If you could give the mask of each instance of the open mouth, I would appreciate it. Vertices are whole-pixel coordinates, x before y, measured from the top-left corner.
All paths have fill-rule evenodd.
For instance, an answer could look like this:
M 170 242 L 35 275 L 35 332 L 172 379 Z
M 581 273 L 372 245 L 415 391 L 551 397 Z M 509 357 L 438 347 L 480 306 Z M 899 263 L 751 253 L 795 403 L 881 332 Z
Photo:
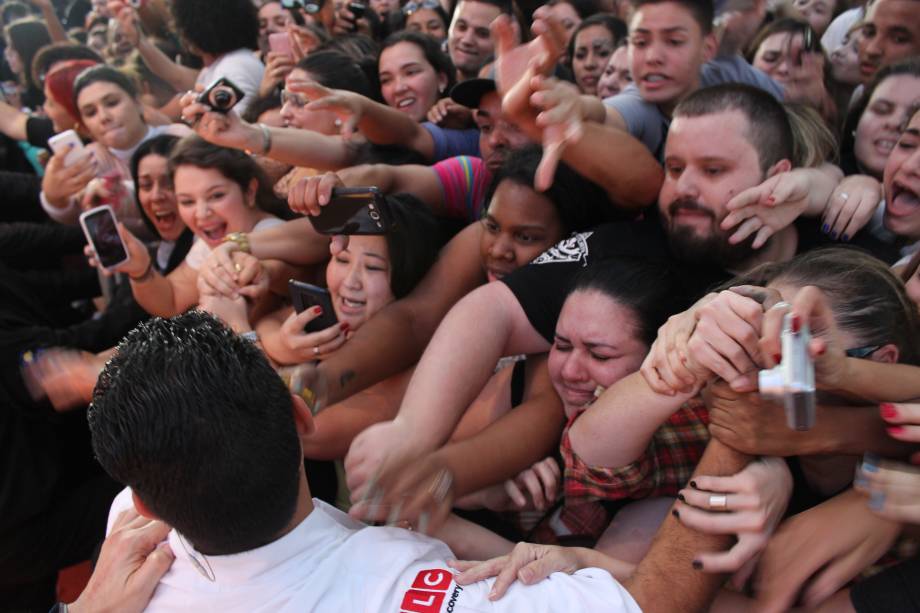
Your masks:
M 881 138 L 883 139 L 874 140 L 873 144 L 875 148 L 879 154 L 886 157 L 890 154 L 894 147 L 896 143 L 896 139 Z
M 224 223 L 205 227 L 199 226 L 198 231 L 201 236 L 210 244 L 219 244 L 226 234 L 227 225 Z
M 412 97 L 406 98 L 401 100 L 396 103 L 396 108 L 401 110 L 410 107 L 416 103 L 416 98 Z
M 877 71 L 878 67 L 875 63 L 869 62 L 860 62 L 860 71 L 863 76 L 869 76 L 873 75 Z
M 491 281 L 499 280 L 511 273 L 513 269 L 500 268 L 494 267 L 487 267 L 486 271 L 488 280 Z
M 915 214 L 920 208 L 920 200 L 917 193 L 895 181 L 892 186 L 891 195 L 886 201 L 886 215 L 893 217 L 904 217 Z
M 161 212 L 153 211 L 154 220 L 153 221 L 157 227 L 168 228 L 174 224 L 177 218 L 177 213 L 167 211 Z
M 354 315 L 362 313 L 366 306 L 366 301 L 359 300 L 345 297 L 340 295 L 339 299 L 340 311 L 344 314 Z

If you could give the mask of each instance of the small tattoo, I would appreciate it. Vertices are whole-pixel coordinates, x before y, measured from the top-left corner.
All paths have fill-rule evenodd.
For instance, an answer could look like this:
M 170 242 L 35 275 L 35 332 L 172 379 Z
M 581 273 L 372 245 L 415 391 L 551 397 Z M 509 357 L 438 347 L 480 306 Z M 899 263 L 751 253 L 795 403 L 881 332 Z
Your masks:
M 347 370 L 342 373 L 339 379 L 340 388 L 345 388 L 350 381 L 355 378 L 356 374 L 354 370 Z

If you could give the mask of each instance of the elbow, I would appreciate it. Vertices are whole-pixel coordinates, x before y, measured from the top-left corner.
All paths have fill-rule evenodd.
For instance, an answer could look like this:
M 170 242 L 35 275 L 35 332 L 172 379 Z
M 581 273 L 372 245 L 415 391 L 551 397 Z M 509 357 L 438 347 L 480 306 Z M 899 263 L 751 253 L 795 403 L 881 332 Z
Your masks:
M 615 194 L 611 192 L 611 198 L 622 207 L 628 210 L 638 211 L 656 203 L 664 177 L 663 169 L 651 159 L 643 168 L 636 169 L 627 189 L 619 189 Z

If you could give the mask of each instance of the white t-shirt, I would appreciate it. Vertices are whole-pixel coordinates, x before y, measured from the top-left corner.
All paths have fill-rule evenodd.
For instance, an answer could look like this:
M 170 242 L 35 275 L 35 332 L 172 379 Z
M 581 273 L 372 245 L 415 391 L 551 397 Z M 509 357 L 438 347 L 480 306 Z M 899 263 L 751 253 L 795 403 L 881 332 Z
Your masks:
M 193 269 L 198 270 L 211 251 L 211 247 L 204 241 L 196 237 L 193 244 L 185 258 L 185 263 Z M 261 220 L 253 227 L 252 232 L 269 228 L 284 223 L 281 219 L 272 216 Z
M 205 556 L 194 551 L 189 543 L 172 530 L 167 539 L 176 559 L 158 586 L 146 610 L 150 612 L 185 611 L 301 613 L 311 612 L 423 613 L 586 612 L 641 613 L 638 606 L 626 590 L 603 569 L 583 569 L 572 575 L 556 573 L 534 586 L 513 585 L 502 599 L 492 603 L 487 597 L 494 579 L 458 587 L 445 561 L 453 557 L 447 546 L 438 540 L 398 528 L 367 527 L 327 504 L 314 498 L 315 510 L 287 535 L 263 547 L 240 554 L 221 556 Z M 131 504 L 130 491 L 126 489 L 113 502 L 109 526 L 118 512 Z
M 242 90 L 245 94 L 242 100 L 233 108 L 241 116 L 251 103 L 258 95 L 258 91 L 264 72 L 264 66 L 254 51 L 244 48 L 233 51 L 222 56 L 209 66 L 201 70 L 196 80 L 196 84 L 208 88 L 217 78 L 225 77 Z

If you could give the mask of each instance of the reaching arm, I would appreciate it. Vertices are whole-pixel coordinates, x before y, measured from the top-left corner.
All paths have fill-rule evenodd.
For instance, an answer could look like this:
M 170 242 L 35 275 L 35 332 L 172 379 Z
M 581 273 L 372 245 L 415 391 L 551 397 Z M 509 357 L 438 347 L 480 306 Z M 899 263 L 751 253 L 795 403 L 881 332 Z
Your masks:
M 617 467 L 633 463 L 647 447 L 657 429 L 687 400 L 692 397 L 693 393 L 680 393 L 672 396 L 658 393 L 652 390 L 641 373 L 637 372 L 623 378 L 605 391 L 573 424 L 569 431 L 569 436 L 573 450 L 585 463 L 596 466 Z M 610 445 L 610 434 L 616 432 L 619 441 L 617 445 Z
M 154 270 L 150 268 L 150 274 L 138 281 L 131 279 L 132 291 L 137 302 L 146 311 L 152 315 L 165 318 L 172 317 L 183 312 L 198 303 L 197 272 L 186 264 L 183 263 L 168 275 L 164 277 Z
M 18 141 L 26 140 L 27 136 L 27 132 L 26 127 L 28 119 L 28 115 L 10 105 L 4 101 L 0 101 L 0 132 L 12 139 Z
M 194 88 L 199 71 L 177 64 L 167 56 L 152 42 L 146 36 L 140 36 L 136 44 L 136 48 L 147 66 L 155 74 L 167 82 L 178 91 L 186 91 Z
M 446 206 L 443 189 L 436 173 L 431 167 L 418 165 L 408 165 L 394 166 L 383 164 L 357 166 L 342 170 L 337 174 L 346 185 L 357 186 L 375 185 L 384 193 L 397 193 L 404 192 L 411 193 L 427 204 L 435 214 L 444 214 Z
M 418 359 L 442 318 L 460 298 L 485 280 L 478 253 L 482 225 L 475 222 L 462 231 L 444 247 L 438 259 L 417 287 L 407 296 L 386 307 L 362 326 L 342 349 L 320 364 L 319 369 L 327 379 L 329 390 L 329 403 L 336 402 L 408 367 Z
M 561 403 L 550 382 L 545 358 L 530 357 L 527 361 L 538 360 L 537 369 L 526 393 L 526 400 L 492 424 L 474 436 L 449 444 L 434 452 L 433 456 L 451 471 L 454 477 L 454 496 L 459 497 L 511 478 L 553 452 L 557 447 L 564 423 L 564 412 Z
M 675 517 L 668 515 L 659 529 L 648 553 L 638 566 L 635 573 L 623 583 L 644 612 L 651 613 L 678 611 L 707 611 L 712 601 L 725 579 L 724 575 L 701 572 L 693 568 L 692 562 L 699 551 L 713 551 L 727 548 L 734 536 L 729 535 L 706 535 L 683 526 Z M 736 474 L 747 465 L 751 458 L 713 440 L 708 446 L 693 475 L 729 476 Z M 678 584 L 680 589 L 669 589 Z

